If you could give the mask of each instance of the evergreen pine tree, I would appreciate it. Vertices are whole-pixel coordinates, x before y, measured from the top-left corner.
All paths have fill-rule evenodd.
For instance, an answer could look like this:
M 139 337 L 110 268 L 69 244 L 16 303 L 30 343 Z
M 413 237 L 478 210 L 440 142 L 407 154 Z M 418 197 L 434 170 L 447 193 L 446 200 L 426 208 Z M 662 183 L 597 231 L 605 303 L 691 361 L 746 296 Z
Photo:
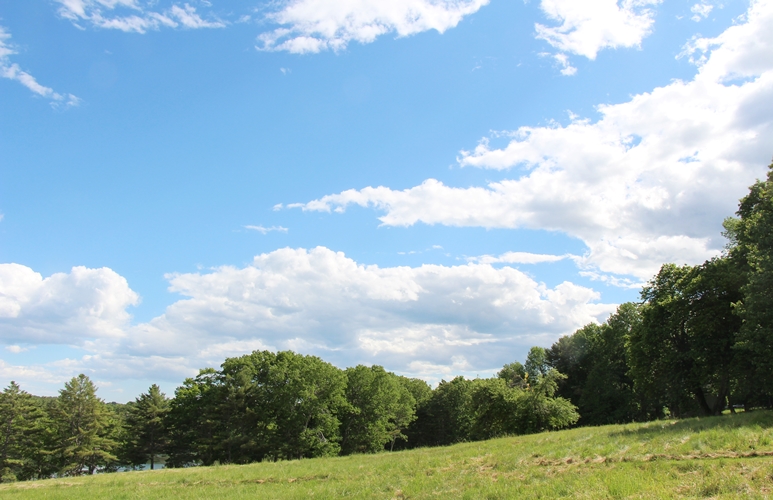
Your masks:
M 90 474 L 94 474 L 100 466 L 104 466 L 118 459 L 112 452 L 118 444 L 110 436 L 115 424 L 108 409 L 103 401 L 96 396 L 96 387 L 86 375 L 82 374 L 66 383 L 59 396 L 53 410 L 58 432 L 58 447 L 56 452 L 60 462 L 62 474 L 79 475 L 86 471 Z
M 42 409 L 29 394 L 21 390 L 17 383 L 12 380 L 10 384 L 0 395 L 0 482 L 14 481 L 18 479 L 27 479 L 34 467 L 36 453 L 44 448 L 41 421 L 45 419 L 45 415 Z
M 140 395 L 131 406 L 128 412 L 126 426 L 126 441 L 124 451 L 125 458 L 131 465 L 140 466 L 149 463 L 150 469 L 154 469 L 157 461 L 165 454 L 168 441 L 165 423 L 165 418 L 169 411 L 170 407 L 168 398 L 162 393 L 158 385 L 153 384 L 146 393 Z

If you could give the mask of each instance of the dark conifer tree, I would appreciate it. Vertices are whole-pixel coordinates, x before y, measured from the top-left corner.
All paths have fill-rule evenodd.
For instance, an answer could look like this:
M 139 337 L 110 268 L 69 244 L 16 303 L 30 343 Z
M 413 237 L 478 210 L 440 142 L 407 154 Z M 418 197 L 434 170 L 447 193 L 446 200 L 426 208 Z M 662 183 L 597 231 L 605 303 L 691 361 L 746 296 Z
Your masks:
M 113 417 L 103 401 L 96 396 L 96 387 L 86 375 L 82 374 L 66 383 L 53 407 L 53 416 L 57 431 L 58 445 L 55 451 L 60 463 L 62 473 L 69 475 L 94 474 L 98 468 L 116 461 L 117 457 L 112 453 L 118 444 L 111 435 L 115 427 Z
M 151 470 L 155 468 L 156 462 L 165 455 L 168 442 L 165 419 L 170 409 L 168 398 L 162 393 L 158 385 L 153 384 L 146 393 L 141 394 L 128 408 L 125 427 L 125 439 L 122 454 L 127 462 L 135 467 L 149 464 Z

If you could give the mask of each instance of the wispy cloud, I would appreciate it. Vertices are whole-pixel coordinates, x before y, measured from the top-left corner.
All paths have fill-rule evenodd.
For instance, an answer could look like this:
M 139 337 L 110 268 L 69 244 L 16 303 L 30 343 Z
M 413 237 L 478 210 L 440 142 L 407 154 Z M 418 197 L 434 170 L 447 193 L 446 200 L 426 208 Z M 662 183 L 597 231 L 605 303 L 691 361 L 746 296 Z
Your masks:
M 265 235 L 269 232 L 279 232 L 286 233 L 290 230 L 282 226 L 277 226 L 265 227 L 261 225 L 247 225 L 243 228 L 256 231 L 261 233 Z
M 486 255 L 474 257 L 469 257 L 467 260 L 471 262 L 478 262 L 484 264 L 504 263 L 515 264 L 528 264 L 551 263 L 575 257 L 569 254 L 562 255 L 540 254 L 525 252 L 507 252 L 498 256 Z
M 398 251 L 397 254 L 400 255 L 413 255 L 422 254 L 426 252 L 436 251 L 439 250 L 443 250 L 443 247 L 440 245 L 433 245 L 423 250 Z
M 273 30 L 262 34 L 258 38 L 258 50 L 285 51 L 296 53 L 315 53 L 326 50 L 344 50 L 350 42 L 369 43 L 385 33 L 395 33 L 401 37 L 431 30 L 442 32 L 457 25 L 465 16 L 475 13 L 490 0 L 366 0 L 352 1 L 330 0 L 297 0 L 293 1 L 280 1 L 278 10 L 267 15 L 266 20 L 281 26 Z
M 565 76 L 571 76 L 577 73 L 577 68 L 570 64 L 567 54 L 559 53 L 552 56 L 557 63 L 561 66 L 561 74 Z
M 221 28 L 226 26 L 225 22 L 216 18 L 205 19 L 197 12 L 196 8 L 187 3 L 181 5 L 176 3 L 162 9 L 158 9 L 158 1 L 128 0 L 56 0 L 60 5 L 59 14 L 80 27 L 80 23 L 88 23 L 95 27 L 106 29 L 115 29 L 127 32 L 145 33 L 150 30 L 156 30 L 163 27 L 195 29 L 206 28 Z
M 691 11 L 694 15 L 690 18 L 695 22 L 699 22 L 710 14 L 714 6 L 705 2 L 700 2 L 702 3 L 697 3 L 692 6 Z
M 63 94 L 56 92 L 51 88 L 40 84 L 31 74 L 21 69 L 17 63 L 11 62 L 10 57 L 18 53 L 10 43 L 11 35 L 4 27 L 0 26 L 0 76 L 20 83 L 26 87 L 35 94 L 39 96 L 50 100 L 53 107 L 72 107 L 80 104 L 81 99 L 71 94 Z

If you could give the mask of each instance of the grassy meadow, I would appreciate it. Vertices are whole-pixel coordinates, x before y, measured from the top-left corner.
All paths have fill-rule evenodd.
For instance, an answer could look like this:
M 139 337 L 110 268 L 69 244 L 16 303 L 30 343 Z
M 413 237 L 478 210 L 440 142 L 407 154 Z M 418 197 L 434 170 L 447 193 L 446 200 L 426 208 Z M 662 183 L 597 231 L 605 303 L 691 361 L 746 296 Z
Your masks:
M 773 497 L 773 412 L 759 411 L 718 417 L 582 428 L 442 447 L 378 454 L 267 463 L 121 473 L 0 485 L 0 499 L 145 498 L 149 499 L 346 498 L 402 499 L 409 498 L 755 498 Z

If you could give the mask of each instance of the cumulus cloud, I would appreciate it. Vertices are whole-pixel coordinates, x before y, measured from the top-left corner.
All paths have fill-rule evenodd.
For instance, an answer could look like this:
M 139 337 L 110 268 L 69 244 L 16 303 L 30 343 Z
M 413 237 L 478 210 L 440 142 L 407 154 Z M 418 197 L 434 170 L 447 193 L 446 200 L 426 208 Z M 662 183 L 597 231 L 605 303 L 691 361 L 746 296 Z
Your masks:
M 735 211 L 738 201 L 756 177 L 761 177 L 770 158 L 773 141 L 773 31 L 773 2 L 752 2 L 744 23 L 731 27 L 716 38 L 693 40 L 686 49 L 700 67 L 692 81 L 678 81 L 632 97 L 628 102 L 597 107 L 602 118 L 594 122 L 576 117 L 567 125 L 552 124 L 539 127 L 523 127 L 511 133 L 506 147 L 494 147 L 484 138 L 473 151 L 462 151 L 459 161 L 462 166 L 501 170 L 519 168 L 519 178 L 490 183 L 483 187 L 455 188 L 433 179 L 400 192 L 386 187 L 370 187 L 329 195 L 298 206 L 306 210 L 343 212 L 350 203 L 386 212 L 379 218 L 385 226 L 408 226 L 416 223 L 555 230 L 582 239 L 589 249 L 580 262 L 586 269 L 647 279 L 666 261 L 696 263 L 719 253 L 724 243 L 718 238 L 722 219 Z
M 251 264 L 240 268 L 225 266 L 205 272 L 168 275 L 170 291 L 184 296 L 151 321 L 130 326 L 127 308 L 138 300 L 123 278 L 108 269 L 75 268 L 68 274 L 57 274 L 45 279 L 25 266 L 10 263 L 0 267 L 0 330 L 3 342 L 12 346 L 22 342 L 53 342 L 77 344 L 91 354 L 77 360 L 62 360 L 57 366 L 42 367 L 51 373 L 87 371 L 105 380 L 144 377 L 178 381 L 205 366 L 219 365 L 226 356 L 240 355 L 255 349 L 288 349 L 317 354 L 342 366 L 365 362 L 382 364 L 390 369 L 436 379 L 454 366 L 463 365 L 472 370 L 490 370 L 522 356 L 530 345 L 549 342 L 589 322 L 602 321 L 615 307 L 600 302 L 597 291 L 567 282 L 550 288 L 516 269 L 474 262 L 456 266 L 384 267 L 360 264 L 340 253 L 320 246 L 311 250 L 287 248 L 256 256 Z
M 0 341 L 9 344 L 24 343 L 81 345 L 89 339 L 118 338 L 123 336 L 131 318 L 126 307 L 138 304 L 139 296 L 130 289 L 125 279 L 110 269 L 88 269 L 84 267 L 75 267 L 68 273 L 56 273 L 46 279 L 28 267 L 17 264 L 0 264 Z
M 434 29 L 441 33 L 456 26 L 464 17 L 478 11 L 489 0 L 392 0 L 387 2 L 379 0 L 287 0 L 279 3 L 280 8 L 266 16 L 268 21 L 275 23 L 280 27 L 258 36 L 259 50 L 288 51 L 294 53 L 314 53 L 326 50 L 343 50 L 350 42 L 371 43 L 379 36 L 390 32 L 402 37 Z
M 559 24 L 550 26 L 535 23 L 536 38 L 544 40 L 559 52 L 551 55 L 561 68 L 560 73 L 565 76 L 575 75 L 578 69 L 570 63 L 568 54 L 580 55 L 594 61 L 599 51 L 604 49 L 639 47 L 643 39 L 651 33 L 654 20 L 654 7 L 662 0 L 541 0 L 540 7 L 547 18 Z
M 50 99 L 53 107 L 68 107 L 77 106 L 81 101 L 79 98 L 71 94 L 61 94 L 56 92 L 51 88 L 42 85 L 30 74 L 22 70 L 18 64 L 11 62 L 10 57 L 17 54 L 17 52 L 10 43 L 11 35 L 4 27 L 0 26 L 0 76 L 19 82 L 35 94 L 44 98 Z
M 181 5 L 177 3 L 171 4 L 167 8 L 159 9 L 157 1 L 129 0 L 56 0 L 60 5 L 58 13 L 78 26 L 82 23 L 87 23 L 95 27 L 107 29 L 116 29 L 120 31 L 142 33 L 164 27 L 175 28 L 181 27 L 190 29 L 209 28 L 220 28 L 226 25 L 223 21 L 213 18 L 208 20 L 203 18 L 197 13 L 196 8 L 187 3 Z
M 612 306 L 597 303 L 598 293 L 567 282 L 550 289 L 516 269 L 505 267 L 497 269 L 487 264 L 469 264 L 460 266 L 380 267 L 359 264 L 341 253 L 319 247 L 311 250 L 286 248 L 257 256 L 252 264 L 243 268 L 221 267 L 207 273 L 169 275 L 170 290 L 186 297 L 170 306 L 162 316 L 134 328 L 124 349 L 138 356 L 157 354 L 165 356 L 180 355 L 197 359 L 214 344 L 240 346 L 239 342 L 259 341 L 260 345 L 280 349 L 292 348 L 320 353 L 327 358 L 374 359 L 395 369 L 406 368 L 411 360 L 445 364 L 453 355 L 480 360 L 492 357 L 483 344 L 529 345 L 542 336 L 555 338 L 583 324 L 601 319 L 611 311 Z
M 654 13 L 651 7 L 660 3 L 660 0 L 586 0 L 581 2 L 576 0 L 542 0 L 540 6 L 542 10 L 548 18 L 560 24 L 556 26 L 548 26 L 537 23 L 535 27 L 538 38 L 542 39 L 563 53 L 570 53 L 583 56 L 593 60 L 600 50 L 607 48 L 632 47 L 639 46 L 644 37 L 650 34 L 654 20 Z

